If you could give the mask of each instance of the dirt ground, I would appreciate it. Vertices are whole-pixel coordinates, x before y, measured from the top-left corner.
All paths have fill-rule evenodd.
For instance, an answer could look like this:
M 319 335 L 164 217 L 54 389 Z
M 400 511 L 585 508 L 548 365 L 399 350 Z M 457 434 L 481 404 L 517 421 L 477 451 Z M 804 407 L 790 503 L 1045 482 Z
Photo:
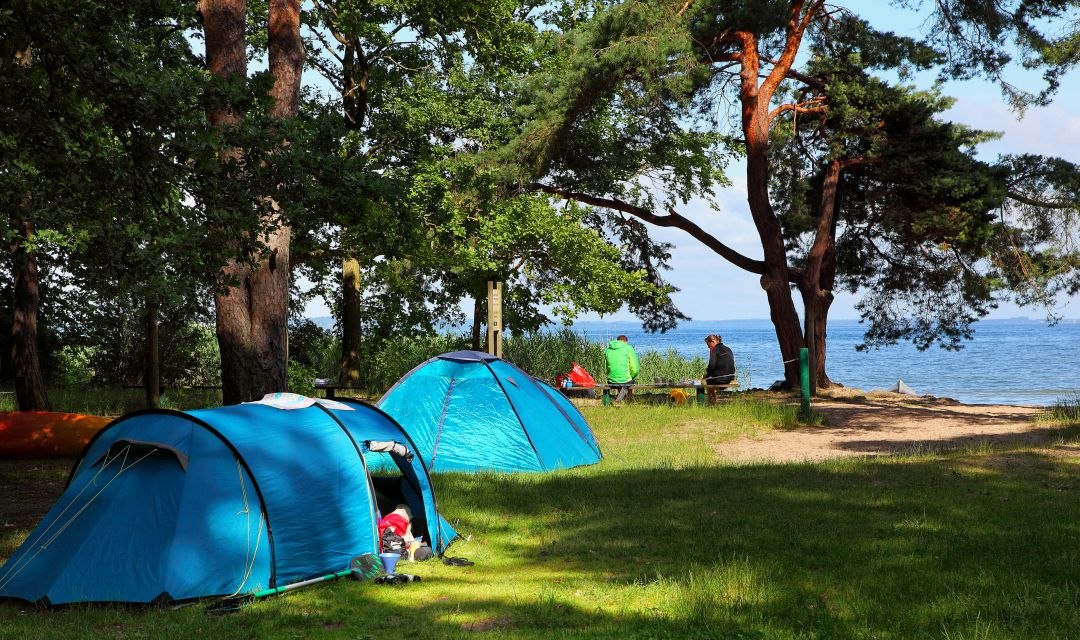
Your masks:
M 817 461 L 848 456 L 873 456 L 916 451 L 933 451 L 968 447 L 980 444 L 1024 443 L 1058 449 L 1080 456 L 1080 447 L 1061 444 L 1062 432 L 1060 427 L 1036 420 L 1045 410 L 1035 407 L 1000 405 L 965 405 L 949 399 L 847 389 L 824 392 L 812 402 L 813 408 L 825 418 L 821 426 L 772 431 L 754 438 L 744 438 L 717 446 L 721 457 L 734 462 L 784 462 Z

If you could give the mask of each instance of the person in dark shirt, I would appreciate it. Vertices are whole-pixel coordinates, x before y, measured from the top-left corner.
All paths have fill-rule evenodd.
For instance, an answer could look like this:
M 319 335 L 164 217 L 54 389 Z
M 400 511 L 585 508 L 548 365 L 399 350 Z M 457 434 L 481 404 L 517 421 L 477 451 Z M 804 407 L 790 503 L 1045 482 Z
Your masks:
M 708 364 L 704 376 L 704 384 L 709 385 L 727 384 L 735 380 L 735 369 L 733 353 L 731 349 L 722 343 L 722 338 L 714 333 L 706 337 L 705 342 L 710 351 Z M 715 404 L 717 389 L 707 389 L 708 400 L 709 404 Z

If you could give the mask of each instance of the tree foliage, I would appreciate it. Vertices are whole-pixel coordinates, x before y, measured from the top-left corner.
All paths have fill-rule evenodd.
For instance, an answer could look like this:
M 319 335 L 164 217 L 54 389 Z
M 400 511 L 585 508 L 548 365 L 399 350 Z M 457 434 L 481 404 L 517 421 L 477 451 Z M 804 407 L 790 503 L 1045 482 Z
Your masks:
M 1080 4 L 1074 0 L 999 0 L 992 2 L 973 0 L 898 0 L 897 5 L 915 11 L 924 11 L 928 6 L 933 18 L 928 23 L 928 31 L 939 39 L 947 62 L 942 68 L 941 76 L 964 79 L 981 75 L 997 82 L 1014 108 L 1022 111 L 1028 104 L 1047 104 L 1058 89 L 1063 75 L 1080 62 Z M 1038 91 L 1027 90 L 1013 80 L 1013 66 L 1042 70 L 1045 85 Z
M 819 382 L 829 383 L 824 368 L 825 323 L 835 288 L 866 292 L 859 308 L 868 324 L 867 344 L 878 345 L 903 339 L 955 348 L 970 334 L 972 323 L 1004 299 L 1048 302 L 1073 286 L 1076 255 L 1070 242 L 1054 242 L 1036 220 L 1055 219 L 1051 225 L 1072 239 L 1076 202 L 1068 197 L 1077 169 L 1062 161 L 1038 157 L 989 163 L 976 157 L 976 146 L 991 136 L 937 119 L 949 102 L 932 92 L 919 92 L 873 76 L 875 69 L 899 73 L 899 77 L 946 62 L 949 56 L 928 43 L 876 30 L 845 7 L 795 0 L 780 2 L 611 3 L 550 39 L 553 63 L 525 81 L 522 133 L 496 156 L 528 168 L 533 188 L 623 213 L 655 225 L 679 227 L 734 264 L 761 276 L 785 362 L 791 362 L 804 342 L 816 338 Z M 745 256 L 677 212 L 692 196 L 706 197 L 721 184 L 725 142 L 746 153 L 748 205 L 762 244 L 763 260 Z M 806 333 L 800 327 L 789 288 L 802 294 Z M 1047 178 L 1042 184 L 1017 178 L 1025 172 L 1019 163 Z M 1029 184 L 1035 193 L 1018 194 L 1014 185 Z M 788 366 L 789 383 L 798 370 Z

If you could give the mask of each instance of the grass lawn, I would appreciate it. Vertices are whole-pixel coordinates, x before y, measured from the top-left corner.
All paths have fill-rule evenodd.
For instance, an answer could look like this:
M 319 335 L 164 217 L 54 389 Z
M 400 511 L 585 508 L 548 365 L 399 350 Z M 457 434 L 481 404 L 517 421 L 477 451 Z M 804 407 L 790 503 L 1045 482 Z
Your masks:
M 10 604 L 0 605 L 0 638 L 480 638 L 924 638 L 957 639 L 1077 638 L 1080 622 L 1080 456 L 1023 447 L 976 447 L 962 452 L 792 465 L 729 465 L 720 461 L 714 446 L 725 440 L 790 424 L 789 408 L 772 410 L 736 401 L 720 407 L 584 407 L 605 452 L 599 465 L 544 475 L 443 475 L 436 478 L 442 512 L 467 539 L 454 543 L 449 554 L 475 560 L 475 567 L 449 567 L 433 561 L 403 568 L 424 581 L 396 588 L 345 580 L 259 602 L 232 615 L 207 616 L 201 604 L 169 611 L 86 606 L 43 612 Z M 0 556 L 8 557 L 54 498 L 66 475 L 69 461 L 0 461 Z

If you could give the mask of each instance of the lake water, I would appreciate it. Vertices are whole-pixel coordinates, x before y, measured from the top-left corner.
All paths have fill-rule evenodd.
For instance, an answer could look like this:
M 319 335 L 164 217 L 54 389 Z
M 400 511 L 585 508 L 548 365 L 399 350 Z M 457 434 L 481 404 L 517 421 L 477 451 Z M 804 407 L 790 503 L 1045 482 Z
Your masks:
M 1051 405 L 1060 400 L 1075 402 L 1080 395 L 1080 320 L 1065 320 L 1053 327 L 1040 320 L 984 320 L 975 326 L 975 338 L 958 351 L 945 351 L 937 347 L 921 352 L 909 343 L 866 352 L 857 352 L 854 347 L 861 342 L 865 327 L 854 320 L 830 320 L 827 348 L 827 372 L 832 380 L 864 390 L 887 389 L 901 379 L 917 393 L 952 398 L 968 404 L 1002 404 Z M 639 324 L 631 322 L 580 322 L 572 328 L 592 340 L 605 343 L 620 334 L 625 334 L 638 351 L 674 349 L 684 356 L 707 356 L 703 337 L 717 332 L 734 351 L 740 381 L 745 388 L 766 387 L 783 377 L 782 360 L 771 323 L 767 320 L 736 320 L 712 322 L 696 321 L 684 323 L 666 334 L 652 334 L 642 331 Z

